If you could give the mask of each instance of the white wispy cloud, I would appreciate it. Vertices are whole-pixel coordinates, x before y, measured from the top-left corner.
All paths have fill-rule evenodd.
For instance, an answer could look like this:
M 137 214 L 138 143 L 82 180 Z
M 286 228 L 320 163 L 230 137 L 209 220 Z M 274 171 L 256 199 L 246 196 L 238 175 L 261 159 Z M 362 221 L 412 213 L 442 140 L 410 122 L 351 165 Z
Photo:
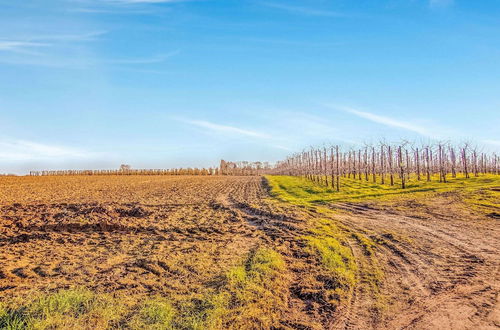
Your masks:
M 102 35 L 105 35 L 109 31 L 94 31 L 81 34 L 64 34 L 26 35 L 20 36 L 16 39 L 8 40 L 0 38 L 0 63 L 15 65 L 25 65 L 64 68 L 74 68 L 78 69 L 105 64 L 106 65 L 126 66 L 154 64 L 164 62 L 171 57 L 180 53 L 179 49 L 170 52 L 148 56 L 131 58 L 103 58 L 95 56 L 91 57 L 79 52 L 80 43 L 98 41 Z M 67 55 L 72 53 L 72 57 Z
M 166 61 L 167 59 L 180 53 L 179 49 L 165 54 L 156 55 L 149 57 L 140 58 L 118 59 L 113 59 L 103 60 L 102 62 L 110 64 L 149 64 L 160 63 Z
M 292 152 L 297 151 L 293 149 L 282 145 L 278 145 L 274 144 L 273 145 L 269 145 L 272 147 L 277 149 L 284 150 L 290 152 Z
M 84 34 L 64 34 L 42 35 L 21 36 L 16 38 L 12 38 L 4 39 L 0 37 L 0 51 L 5 51 L 21 53 L 28 55 L 40 55 L 41 53 L 39 49 L 42 47 L 46 48 L 51 47 L 61 42 L 70 42 L 91 41 L 95 40 L 100 36 L 108 32 L 105 31 L 98 31 Z
M 361 111 L 353 108 L 341 106 L 329 106 L 329 107 L 338 109 L 368 120 L 377 123 L 387 126 L 406 130 L 410 131 L 429 137 L 435 137 L 435 134 L 426 128 L 422 126 L 416 124 L 385 116 L 380 115 L 365 111 Z
M 268 134 L 253 130 L 245 129 L 233 126 L 218 124 L 207 121 L 199 120 L 176 119 L 185 123 L 202 128 L 215 132 L 227 134 L 233 134 L 250 137 L 259 138 L 271 138 Z
M 52 54 L 43 54 L 39 53 L 38 56 L 18 57 L 0 57 L 0 63 L 12 65 L 20 65 L 37 66 L 53 68 L 74 69 L 78 70 L 96 67 L 100 65 L 107 65 L 109 69 L 118 70 L 131 70 L 132 67 L 139 67 L 150 64 L 152 65 L 166 61 L 170 57 L 166 56 L 156 56 L 137 58 L 90 58 L 77 54 L 73 57 L 64 57 L 56 53 Z M 138 70 L 144 73 L 160 73 L 162 74 L 169 73 L 168 71 L 154 70 Z M 36 55 L 30 53 L 27 55 Z
M 29 54 L 34 54 L 36 53 L 31 50 L 38 48 L 39 47 L 46 47 L 51 45 L 46 43 L 45 43 L 15 40 L 0 40 L 0 51 L 6 51 L 22 53 Z
M 98 40 L 100 36 L 107 34 L 110 31 L 94 31 L 80 34 L 59 34 L 41 35 L 37 35 L 26 38 L 32 41 L 36 40 L 49 41 L 93 41 Z
M 0 142 L 0 161 L 23 161 L 46 160 L 57 160 L 80 159 L 90 158 L 96 155 L 79 149 L 64 146 L 45 144 L 30 141 L 20 140 L 4 140 Z
M 93 31 L 89 32 L 80 34 L 44 34 L 22 35 L 16 37 L 2 38 L 0 34 L 0 42 L 5 44 L 7 48 L 10 42 L 10 46 L 47 46 L 52 44 L 49 42 L 61 42 L 84 41 L 95 41 L 99 37 L 108 33 L 108 31 Z
M 334 17 L 345 17 L 346 14 L 333 11 L 318 9 L 308 7 L 296 6 L 289 5 L 280 3 L 268 2 L 263 2 L 262 5 L 267 7 L 281 10 L 286 11 L 291 13 L 300 14 L 308 16 L 313 16 Z

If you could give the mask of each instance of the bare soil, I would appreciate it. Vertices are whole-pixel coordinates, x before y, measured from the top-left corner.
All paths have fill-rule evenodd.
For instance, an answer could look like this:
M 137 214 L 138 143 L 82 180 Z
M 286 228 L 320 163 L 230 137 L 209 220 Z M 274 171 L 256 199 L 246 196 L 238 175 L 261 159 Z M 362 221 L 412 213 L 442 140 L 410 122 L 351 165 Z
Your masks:
M 332 286 L 318 258 L 305 252 L 302 236 L 308 232 L 308 227 L 319 216 L 314 210 L 274 201 L 270 197 L 263 179 L 259 177 L 155 177 L 141 176 L 119 177 L 97 177 L 40 177 L 0 178 L 0 299 L 26 298 L 35 292 L 81 285 L 97 291 L 136 296 L 159 294 L 175 298 L 200 295 L 217 285 L 217 278 L 252 250 L 263 245 L 272 247 L 284 256 L 290 273 L 289 307 L 280 321 L 283 328 L 394 329 L 495 329 L 500 327 L 499 281 L 500 277 L 500 227 L 497 219 L 448 211 L 454 206 L 437 200 L 429 210 L 414 212 L 373 204 L 337 203 L 328 207 L 338 212 L 330 216 L 351 238 L 347 241 L 359 265 L 359 280 L 351 298 L 339 305 L 333 304 L 327 294 Z M 380 286 L 375 289 L 367 278 L 377 266 L 383 274 Z M 376 243 L 371 254 L 356 237 L 360 233 Z
M 381 286 L 381 296 L 385 304 L 379 313 L 367 313 L 366 302 L 380 297 L 370 297 L 370 290 L 360 284 L 343 323 L 346 328 L 365 328 L 368 322 L 373 328 L 396 329 L 496 329 L 500 327 L 500 303 L 499 299 L 500 285 L 500 227 L 498 221 L 464 212 L 460 213 L 455 212 L 448 199 L 438 199 L 432 203 L 432 208 L 425 210 L 394 211 L 386 207 L 377 208 L 377 205 L 345 204 L 341 203 L 331 206 L 346 212 L 336 218 L 352 231 L 365 234 L 378 244 L 373 256 L 364 255 L 361 247 L 355 241 L 351 246 L 360 259 L 376 258 L 383 270 L 384 280 Z

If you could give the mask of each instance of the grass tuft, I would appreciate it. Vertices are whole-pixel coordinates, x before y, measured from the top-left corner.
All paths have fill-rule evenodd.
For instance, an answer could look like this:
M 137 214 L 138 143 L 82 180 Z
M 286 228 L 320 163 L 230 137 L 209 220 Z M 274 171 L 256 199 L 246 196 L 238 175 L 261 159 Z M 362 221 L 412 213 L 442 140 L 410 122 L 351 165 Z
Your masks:
M 174 329 L 174 325 L 173 323 L 176 312 L 170 301 L 162 297 L 153 297 L 155 298 L 150 298 L 144 301 L 137 314 L 132 319 L 129 326 L 134 329 Z
M 236 266 L 228 271 L 227 276 L 227 283 L 226 290 L 223 294 L 229 297 L 226 311 L 225 320 L 222 324 L 236 328 L 248 328 L 249 324 L 253 324 L 259 328 L 270 328 L 279 326 L 276 320 L 280 319 L 280 313 L 286 309 L 287 299 L 287 281 L 285 273 L 286 269 L 285 263 L 280 254 L 273 250 L 268 248 L 260 248 L 250 254 L 247 260 L 241 265 Z
M 0 329 L 12 330 L 25 329 L 26 327 L 26 322 L 23 314 L 24 314 L 22 309 L 17 310 L 9 308 L 4 304 L 0 302 Z
M 307 244 L 309 253 L 318 255 L 323 265 L 330 275 L 330 286 L 328 295 L 330 299 L 329 303 L 336 305 L 342 300 L 348 298 L 352 291 L 356 283 L 357 264 L 350 248 L 345 244 L 346 238 L 344 233 L 329 219 L 319 219 L 315 227 L 310 230 L 310 235 L 303 237 Z
M 97 295 L 89 290 L 82 288 L 74 288 L 76 289 L 62 290 L 55 293 L 45 295 L 41 295 L 25 306 L 13 307 L 0 306 L 0 328 L 13 329 L 53 329 L 76 328 L 84 329 L 105 328 L 116 326 L 122 317 L 124 309 L 116 300 L 106 295 Z

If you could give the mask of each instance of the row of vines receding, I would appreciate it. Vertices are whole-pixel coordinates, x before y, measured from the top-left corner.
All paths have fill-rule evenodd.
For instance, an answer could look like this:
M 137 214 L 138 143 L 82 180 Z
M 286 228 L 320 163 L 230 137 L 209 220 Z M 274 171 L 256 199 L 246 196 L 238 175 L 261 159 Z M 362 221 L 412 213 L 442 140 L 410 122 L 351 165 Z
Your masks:
M 404 189 L 410 180 L 425 181 L 437 180 L 445 183 L 450 177 L 455 178 L 460 175 L 466 178 L 488 173 L 499 175 L 499 157 L 494 153 L 480 152 L 477 147 L 471 147 L 468 143 L 457 146 L 447 143 L 439 143 L 432 145 L 422 145 L 418 146 L 407 143 L 395 144 L 380 143 L 377 145 L 369 145 L 356 149 L 343 150 L 339 145 L 311 149 L 291 155 L 286 159 L 277 163 L 271 174 L 280 175 L 301 176 L 315 182 L 340 191 L 342 184 L 342 178 L 362 180 L 369 182 L 391 185 L 400 185 Z

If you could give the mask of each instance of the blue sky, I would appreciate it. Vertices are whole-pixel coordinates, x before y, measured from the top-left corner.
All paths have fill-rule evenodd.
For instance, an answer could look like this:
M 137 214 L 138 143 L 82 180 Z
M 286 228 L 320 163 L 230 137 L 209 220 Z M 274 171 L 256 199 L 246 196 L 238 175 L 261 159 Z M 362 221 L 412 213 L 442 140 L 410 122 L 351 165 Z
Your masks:
M 490 150 L 500 150 L 500 3 L 496 0 L 358 0 L 249 1 L 95 0 L 68 0 L 20 1 L 0 0 L 0 172 L 23 173 L 31 169 L 116 168 L 123 162 L 135 168 L 163 168 L 185 166 L 215 166 L 220 159 L 275 161 L 311 145 L 338 143 L 350 145 L 369 143 L 380 138 L 391 141 L 471 140 Z

